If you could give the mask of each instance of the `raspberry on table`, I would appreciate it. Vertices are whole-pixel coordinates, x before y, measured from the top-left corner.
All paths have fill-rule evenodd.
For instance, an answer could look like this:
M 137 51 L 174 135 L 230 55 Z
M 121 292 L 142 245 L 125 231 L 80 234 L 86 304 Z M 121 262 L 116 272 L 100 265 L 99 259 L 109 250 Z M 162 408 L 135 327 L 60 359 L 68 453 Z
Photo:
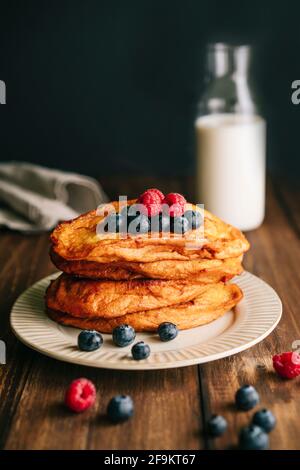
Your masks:
M 183 215 L 183 214 L 185 210 L 185 206 L 187 203 L 186 199 L 181 194 L 177 193 L 169 193 L 169 194 L 165 196 L 164 200 L 161 203 L 166 204 L 170 207 L 169 212 L 171 217 L 177 217 Z
M 89 380 L 85 378 L 80 378 L 73 381 L 69 386 L 66 392 L 65 399 L 65 405 L 74 412 L 79 413 L 84 411 L 89 408 L 95 403 L 96 395 L 96 389 L 93 383 Z
M 290 351 L 292 352 L 285 352 L 281 354 L 274 355 L 272 359 L 273 359 L 273 366 L 278 375 L 284 378 L 292 379 L 300 375 L 300 354 L 296 352 Z

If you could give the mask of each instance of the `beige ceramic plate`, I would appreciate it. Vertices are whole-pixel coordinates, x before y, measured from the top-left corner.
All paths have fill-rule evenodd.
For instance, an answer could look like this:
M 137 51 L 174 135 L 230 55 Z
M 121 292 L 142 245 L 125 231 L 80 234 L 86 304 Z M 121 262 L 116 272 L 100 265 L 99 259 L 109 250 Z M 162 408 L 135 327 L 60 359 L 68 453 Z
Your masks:
M 146 333 L 137 334 L 136 341 L 143 340 L 150 345 L 152 353 L 147 360 L 135 361 L 131 358 L 130 347 L 118 348 L 112 343 L 111 335 L 104 334 L 104 344 L 99 350 L 92 352 L 83 352 L 77 349 L 77 337 L 80 330 L 59 325 L 49 319 L 44 312 L 44 294 L 50 280 L 56 277 L 59 273 L 44 278 L 25 291 L 16 301 L 11 311 L 11 326 L 16 336 L 26 345 L 44 354 L 56 359 L 73 363 L 102 368 L 136 370 L 158 369 L 179 367 L 208 362 L 232 355 L 249 348 L 261 341 L 275 328 L 281 318 L 282 306 L 279 297 L 270 286 L 252 274 L 246 272 L 234 280 L 242 289 L 244 293 L 244 298 L 239 304 L 234 311 L 229 311 L 222 317 L 207 325 L 180 332 L 175 340 L 165 343 L 161 342 L 156 334 Z

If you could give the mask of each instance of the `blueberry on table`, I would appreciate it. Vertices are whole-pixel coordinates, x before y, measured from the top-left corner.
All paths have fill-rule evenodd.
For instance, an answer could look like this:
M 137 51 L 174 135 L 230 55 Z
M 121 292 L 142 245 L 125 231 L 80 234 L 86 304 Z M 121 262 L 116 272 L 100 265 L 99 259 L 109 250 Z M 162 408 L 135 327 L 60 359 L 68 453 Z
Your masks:
M 132 417 L 134 413 L 134 406 L 132 398 L 130 396 L 122 395 L 117 395 L 111 399 L 108 405 L 107 410 L 107 414 L 110 420 L 115 423 L 125 421 Z
M 173 233 L 182 234 L 183 234 L 189 230 L 189 222 L 187 218 L 183 216 L 179 216 L 175 217 L 171 217 L 171 230 Z
M 223 416 L 219 415 L 213 415 L 210 419 L 207 424 L 207 430 L 209 434 L 213 437 L 217 437 L 220 436 L 226 431 L 227 427 L 227 422 L 225 418 Z
M 201 213 L 199 211 L 187 210 L 189 211 L 185 211 L 184 216 L 188 221 L 189 223 L 189 228 L 192 229 L 196 229 L 200 227 L 203 222 L 203 218 Z
M 132 354 L 134 360 L 142 360 L 148 358 L 150 354 L 150 346 L 143 342 L 145 341 L 140 341 L 133 346 L 131 350 Z
M 258 411 L 254 414 L 252 421 L 253 424 L 258 426 L 261 427 L 264 431 L 268 433 L 273 430 L 276 425 L 276 419 L 272 412 L 267 409 L 263 409 Z
M 103 338 L 101 334 L 94 330 L 82 330 L 78 336 L 78 346 L 80 350 L 85 351 L 93 351 L 98 349 L 102 346 L 103 342 Z
M 253 408 L 258 404 L 259 400 L 259 396 L 256 390 L 253 386 L 249 385 L 245 385 L 238 389 L 235 396 L 235 401 L 238 408 L 238 409 L 242 410 L 247 411 Z
M 131 326 L 124 324 L 116 327 L 113 331 L 112 336 L 114 344 L 120 347 L 124 347 L 130 345 L 134 340 L 136 336 L 135 330 Z
M 239 438 L 239 448 L 243 450 L 267 450 L 269 447 L 269 438 L 268 436 L 261 427 L 254 425 L 249 426 L 245 427 L 241 430 Z
M 174 324 L 170 322 L 164 322 L 160 324 L 158 328 L 158 334 L 161 340 L 162 341 L 166 342 L 167 341 L 173 340 L 178 334 L 178 330 L 175 324 Z

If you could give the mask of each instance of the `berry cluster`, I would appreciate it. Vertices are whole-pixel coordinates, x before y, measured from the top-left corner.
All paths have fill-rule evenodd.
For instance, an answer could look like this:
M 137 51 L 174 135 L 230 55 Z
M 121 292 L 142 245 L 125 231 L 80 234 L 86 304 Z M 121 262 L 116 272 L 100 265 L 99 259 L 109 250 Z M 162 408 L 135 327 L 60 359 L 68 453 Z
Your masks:
M 268 434 L 273 430 L 276 425 L 276 418 L 270 410 L 264 408 L 257 411 L 253 416 L 251 422 L 248 426 L 242 428 L 239 437 L 239 448 L 245 450 L 263 450 L 269 448 L 269 439 Z M 259 396 L 255 388 L 251 385 L 244 385 L 238 389 L 235 396 L 235 404 L 238 409 L 244 411 L 248 411 L 255 407 L 259 402 Z M 217 437 L 222 435 L 227 429 L 228 425 L 226 419 L 220 415 L 213 415 L 209 420 L 207 424 L 207 431 L 211 437 Z
M 99 349 L 103 343 L 103 338 L 101 334 L 94 330 L 82 330 L 78 336 L 78 348 L 82 351 L 90 352 Z M 115 327 L 112 333 L 112 339 L 115 345 L 119 347 L 124 347 L 128 346 L 134 342 L 136 336 L 136 332 L 132 326 L 126 324 L 122 324 L 116 327 Z M 157 333 L 158 333 L 160 340 L 165 342 L 175 339 L 178 334 L 178 330 L 175 324 L 168 322 L 164 322 L 159 325 Z M 146 359 L 150 354 L 150 347 L 142 341 L 138 342 L 132 347 L 131 351 L 133 359 L 138 360 Z
M 149 189 L 138 197 L 137 204 L 124 207 L 118 214 L 112 213 L 107 216 L 104 222 L 104 231 L 118 233 L 130 233 L 134 234 L 138 233 L 159 232 L 167 232 L 183 234 L 189 230 L 198 228 L 202 223 L 202 217 L 200 211 L 185 210 L 187 202 L 185 198 L 180 194 L 176 193 L 170 193 L 165 196 L 162 192 L 157 189 Z
M 85 378 L 79 378 L 70 383 L 65 395 L 65 405 L 72 411 L 76 413 L 80 413 L 88 409 L 95 404 L 96 398 L 96 389 L 94 383 Z M 117 395 L 110 400 L 107 407 L 107 414 L 110 420 L 114 423 L 125 421 L 131 417 L 134 413 L 134 404 L 132 398 L 127 395 Z
M 74 412 L 79 413 L 84 411 L 91 407 L 96 402 L 96 389 L 93 383 L 89 380 L 85 378 L 80 378 L 73 381 L 69 386 L 65 395 L 65 405 Z M 113 422 L 120 422 L 128 419 L 134 414 L 134 405 L 130 396 L 124 395 L 117 395 L 110 400 L 107 409 L 108 418 Z M 103 338 L 101 334 L 94 330 L 82 330 L 78 336 L 78 348 L 83 351 L 93 351 L 99 349 L 103 343 Z M 114 344 L 119 347 L 124 347 L 128 346 L 134 342 L 136 335 L 134 328 L 125 324 L 117 326 L 113 331 L 112 336 Z M 161 341 L 169 341 L 174 339 L 178 333 L 177 326 L 169 322 L 165 322 L 159 325 L 158 332 Z M 149 345 L 143 341 L 139 341 L 133 345 L 131 350 L 132 358 L 139 361 L 148 358 L 151 352 Z
M 250 424 L 242 428 L 239 435 L 239 448 L 246 450 L 263 450 L 269 448 L 269 439 L 268 435 L 276 425 L 276 418 L 270 410 L 263 408 L 253 414 Z M 73 381 L 69 386 L 65 395 L 65 403 L 68 408 L 77 413 L 83 412 L 92 406 L 96 400 L 96 389 L 93 383 L 84 377 Z M 107 409 L 108 418 L 115 423 L 124 421 L 132 417 L 134 413 L 134 404 L 132 398 L 127 395 L 117 395 L 110 400 Z M 300 375 L 300 355 L 296 352 L 288 352 L 273 356 L 274 368 L 281 377 L 288 378 L 293 378 Z M 244 385 L 237 390 L 235 397 L 235 403 L 238 410 L 248 411 L 254 408 L 260 401 L 259 394 L 252 385 Z M 94 330 L 83 330 L 78 337 L 78 348 L 85 351 L 92 351 L 101 347 L 103 343 L 102 335 Z M 114 328 L 112 336 L 114 344 L 120 347 L 126 347 L 134 342 L 136 335 L 134 328 L 125 324 Z M 223 435 L 229 426 L 226 420 L 222 415 L 213 415 L 207 422 L 206 430 L 211 437 L 217 437 Z M 169 322 L 165 322 L 159 325 L 158 332 L 161 341 L 169 341 L 175 339 L 178 333 L 177 326 Z M 150 347 L 142 340 L 133 345 L 131 352 L 134 360 L 143 360 L 150 356 Z

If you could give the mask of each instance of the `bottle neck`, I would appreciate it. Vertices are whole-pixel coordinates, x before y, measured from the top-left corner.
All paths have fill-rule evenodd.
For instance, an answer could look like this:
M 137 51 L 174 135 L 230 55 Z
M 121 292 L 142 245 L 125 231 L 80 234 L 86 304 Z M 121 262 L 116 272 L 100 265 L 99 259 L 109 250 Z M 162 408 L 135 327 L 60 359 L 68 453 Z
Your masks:
M 207 74 L 209 78 L 220 78 L 229 74 L 231 70 L 230 61 L 229 55 L 223 49 L 219 48 L 212 48 L 208 50 L 207 63 Z
M 257 114 L 257 109 L 253 93 L 251 81 L 249 77 L 250 49 L 248 46 L 241 46 L 235 47 L 224 44 L 215 44 L 208 47 L 207 55 L 206 82 L 206 86 L 204 90 L 198 106 L 198 115 L 222 113 L 234 113 Z
M 207 62 L 207 78 L 210 80 L 225 77 L 231 77 L 240 81 L 244 80 L 247 81 L 248 71 L 249 73 L 250 51 L 249 46 L 242 46 L 234 47 L 223 44 L 216 44 L 208 47 Z

